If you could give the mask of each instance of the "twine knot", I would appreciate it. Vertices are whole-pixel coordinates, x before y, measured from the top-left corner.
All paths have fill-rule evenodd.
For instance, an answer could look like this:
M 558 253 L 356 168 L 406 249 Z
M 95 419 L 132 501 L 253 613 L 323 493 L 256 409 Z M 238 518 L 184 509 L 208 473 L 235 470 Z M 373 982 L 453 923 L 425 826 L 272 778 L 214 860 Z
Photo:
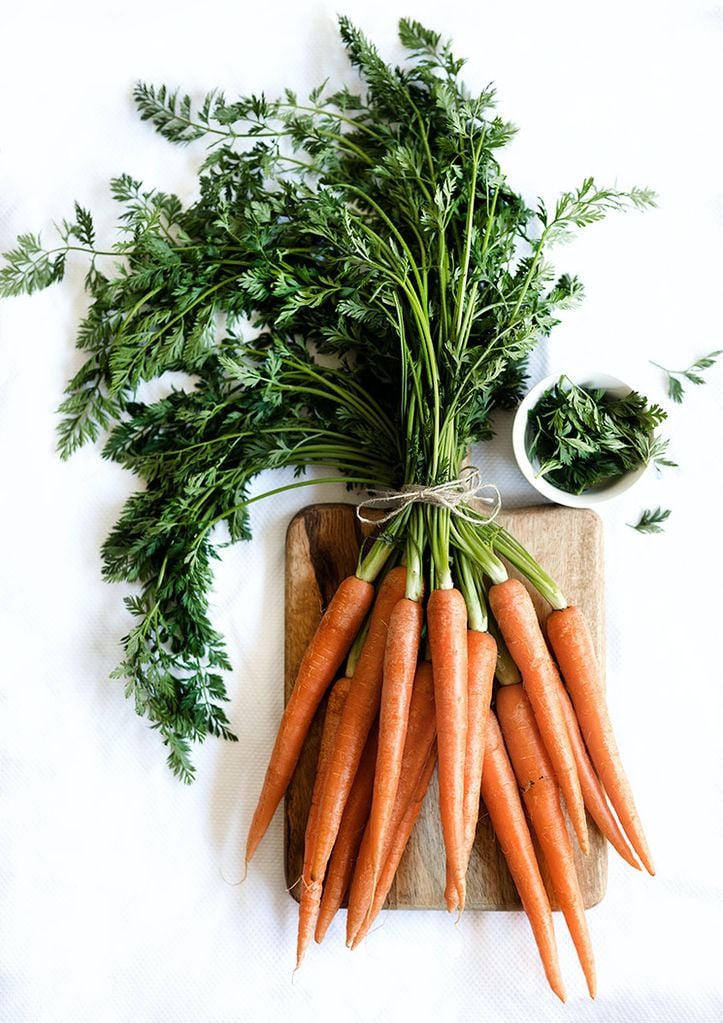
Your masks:
M 466 466 L 457 479 L 434 485 L 418 484 L 407 484 L 399 490 L 369 490 L 371 496 L 357 506 L 356 513 L 360 521 L 370 524 L 385 523 L 413 504 L 422 503 L 447 509 L 453 515 L 465 521 L 476 524 L 483 520 L 487 522 L 493 521 L 501 509 L 501 496 L 495 484 L 483 482 L 479 470 L 473 466 Z M 469 502 L 473 499 L 492 507 L 488 513 L 472 508 Z M 366 510 L 386 509 L 386 515 L 371 517 L 367 515 Z M 485 491 L 492 492 L 486 496 Z

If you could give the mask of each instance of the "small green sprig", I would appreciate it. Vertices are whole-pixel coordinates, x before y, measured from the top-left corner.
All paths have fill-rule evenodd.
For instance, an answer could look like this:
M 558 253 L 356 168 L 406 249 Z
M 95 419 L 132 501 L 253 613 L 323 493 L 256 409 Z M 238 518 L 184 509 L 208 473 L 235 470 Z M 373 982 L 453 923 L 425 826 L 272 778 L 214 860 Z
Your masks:
M 659 506 L 654 509 L 646 509 L 642 512 L 638 522 L 634 524 L 628 523 L 632 528 L 641 533 L 646 533 L 650 534 L 663 532 L 664 528 L 663 524 L 667 521 L 671 514 L 671 510 L 662 508 Z
M 723 353 L 723 349 L 713 351 L 693 362 L 688 368 L 681 370 L 671 370 L 651 360 L 651 364 L 662 370 L 666 375 L 668 396 L 674 403 L 682 403 L 685 392 L 685 387 L 683 381 L 696 385 L 701 385 L 706 382 L 701 375 L 701 371 L 709 369 Z

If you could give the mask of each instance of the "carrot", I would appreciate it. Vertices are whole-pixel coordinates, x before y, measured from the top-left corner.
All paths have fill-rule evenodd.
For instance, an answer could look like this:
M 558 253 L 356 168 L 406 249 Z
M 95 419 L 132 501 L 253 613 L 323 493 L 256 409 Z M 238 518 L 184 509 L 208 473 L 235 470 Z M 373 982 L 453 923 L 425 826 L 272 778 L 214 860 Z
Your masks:
M 486 723 L 486 746 L 481 788 L 483 800 L 496 836 L 530 923 L 546 976 L 551 987 L 561 1000 L 565 1001 L 565 993 L 559 965 L 551 908 L 539 867 L 516 780 L 494 712 L 490 710 Z
M 291 694 L 285 708 L 267 769 L 260 796 L 248 833 L 245 858 L 247 866 L 263 837 L 290 781 L 311 722 L 322 698 L 354 641 L 373 601 L 375 590 L 373 584 L 354 576 L 349 576 L 340 583 L 302 659 Z
M 382 691 L 379 718 L 379 741 L 372 802 L 368 826 L 369 836 L 369 853 L 373 878 L 372 887 L 381 868 L 383 853 L 393 812 L 402 763 L 412 689 L 417 665 L 424 615 L 421 603 L 405 597 L 396 604 L 389 623 L 384 662 Z
M 637 869 L 641 868 L 628 844 L 610 807 L 602 787 L 591 762 L 581 734 L 578 722 L 572 704 L 564 687 L 560 682 L 560 700 L 571 741 L 586 809 L 597 825 L 600 831 L 624 860 Z
M 315 942 L 321 943 L 336 913 L 341 907 L 350 885 L 356 859 L 369 816 L 371 806 L 377 750 L 377 730 L 375 726 L 371 731 L 360 761 L 341 821 L 337 838 L 327 867 L 315 933 Z
M 497 645 L 493 637 L 487 632 L 468 630 L 467 635 L 468 663 L 468 715 L 467 744 L 465 764 L 465 792 L 463 813 L 465 824 L 465 862 L 468 862 L 475 836 L 479 811 L 480 789 L 486 745 L 486 723 L 490 707 L 497 657 Z
M 529 591 L 519 580 L 511 578 L 502 583 L 491 586 L 488 594 L 491 607 L 510 654 L 521 672 L 523 684 L 533 708 L 538 727 L 566 802 L 569 815 L 582 850 L 587 853 L 589 849 L 584 803 L 571 745 L 558 699 L 558 672 L 545 641 Z
M 300 966 L 304 954 L 312 937 L 319 911 L 321 896 L 321 882 L 312 882 L 309 873 L 310 862 L 318 824 L 319 799 L 324 782 L 342 711 L 349 689 L 351 679 L 343 676 L 332 687 L 328 697 L 321 738 L 311 802 L 305 833 L 305 841 L 300 894 L 296 968 Z
M 494 639 L 488 632 L 475 629 L 467 629 L 468 671 L 468 692 L 467 743 L 465 757 L 463 814 L 464 828 L 464 856 L 465 872 L 468 868 L 475 837 L 479 813 L 480 787 L 484 759 L 487 715 L 490 705 L 497 658 L 497 645 Z M 445 900 L 449 906 L 454 904 L 454 885 L 448 865 L 445 893 Z
M 616 742 L 600 677 L 591 634 L 583 613 L 578 607 L 569 606 L 562 610 L 552 612 L 547 623 L 547 634 L 572 700 L 580 729 L 591 759 L 606 793 L 630 842 L 649 874 L 654 875 L 655 868 Z
M 464 908 L 466 883 L 465 847 L 463 814 L 464 804 L 464 778 L 467 737 L 467 693 L 468 675 L 466 602 L 457 588 L 439 589 L 431 591 L 427 607 L 427 625 L 434 680 L 438 738 L 438 768 L 440 815 L 449 876 L 447 907 L 450 912 Z
M 354 671 L 353 679 L 339 726 L 337 740 L 320 800 L 320 824 L 311 865 L 311 877 L 315 880 L 323 880 L 357 768 L 372 725 L 378 713 L 381 695 L 384 658 L 389 620 L 396 604 L 406 593 L 406 569 L 399 565 L 388 573 L 380 585 L 372 612 L 366 637 Z
M 367 935 L 386 900 L 420 812 L 437 760 L 436 747 L 433 743 L 406 809 L 391 834 L 383 867 L 374 894 L 371 905 L 362 924 L 349 946 L 354 950 Z
M 417 667 L 410 705 L 408 725 L 401 770 L 391 825 L 388 835 L 393 837 L 399 828 L 401 820 L 408 807 L 435 738 L 436 726 L 434 683 L 431 663 L 423 660 Z M 347 944 L 351 947 L 372 906 L 373 872 L 370 855 L 369 829 L 367 827 L 360 847 L 350 887 L 347 911 Z
M 523 684 L 500 687 L 496 699 L 497 716 L 509 755 L 535 835 L 540 846 L 556 898 L 564 916 L 579 958 L 591 997 L 595 998 L 596 984 L 594 960 L 584 909 L 584 904 L 574 864 L 573 851 L 560 801 L 560 791 L 554 773 L 551 760 L 543 743 L 530 700 Z

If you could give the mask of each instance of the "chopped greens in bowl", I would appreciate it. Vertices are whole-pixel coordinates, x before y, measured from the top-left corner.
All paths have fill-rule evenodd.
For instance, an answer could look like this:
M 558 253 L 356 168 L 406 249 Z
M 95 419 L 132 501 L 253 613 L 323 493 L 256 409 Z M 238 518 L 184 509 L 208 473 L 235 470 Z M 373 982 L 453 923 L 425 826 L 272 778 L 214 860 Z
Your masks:
M 547 379 L 531 391 L 519 411 L 517 455 L 526 477 L 543 492 L 542 483 L 547 484 L 547 496 L 557 498 L 549 489 L 586 500 L 592 497 L 604 500 L 632 484 L 651 462 L 666 464 L 665 453 L 668 443 L 655 432 L 667 414 L 662 408 L 614 377 L 593 375 L 575 380 L 565 374 Z

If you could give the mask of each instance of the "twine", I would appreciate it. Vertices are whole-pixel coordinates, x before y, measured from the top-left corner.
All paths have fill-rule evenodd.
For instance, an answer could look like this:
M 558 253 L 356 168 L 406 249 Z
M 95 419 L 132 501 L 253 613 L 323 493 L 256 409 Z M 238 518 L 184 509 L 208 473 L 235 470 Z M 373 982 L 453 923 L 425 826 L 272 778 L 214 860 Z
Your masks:
M 479 470 L 473 466 L 466 466 L 457 479 L 436 485 L 408 484 L 397 491 L 389 490 L 382 491 L 370 490 L 371 496 L 357 506 L 356 513 L 360 521 L 369 524 L 385 523 L 413 504 L 422 503 L 447 509 L 451 514 L 464 521 L 478 525 L 480 521 L 493 522 L 501 508 L 501 495 L 495 484 L 483 483 Z M 470 506 L 471 499 L 493 506 L 490 512 L 478 511 Z M 367 509 L 388 509 L 385 515 L 371 517 L 365 514 Z M 483 491 L 492 491 L 491 496 L 485 496 Z

